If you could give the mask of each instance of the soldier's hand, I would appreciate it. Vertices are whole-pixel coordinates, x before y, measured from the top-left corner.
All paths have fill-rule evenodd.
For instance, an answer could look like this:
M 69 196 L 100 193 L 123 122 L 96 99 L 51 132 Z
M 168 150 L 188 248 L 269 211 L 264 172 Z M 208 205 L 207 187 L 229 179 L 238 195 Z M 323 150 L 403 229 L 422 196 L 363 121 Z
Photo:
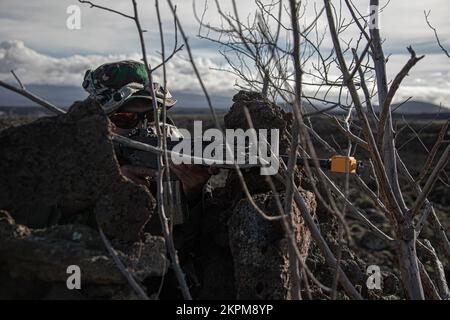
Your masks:
M 212 174 L 213 175 L 218 174 L 219 169 L 213 166 L 205 167 L 205 166 L 185 164 L 181 164 L 179 165 L 171 165 L 171 169 L 177 176 L 181 180 L 184 192 L 188 199 L 194 199 L 201 194 L 203 187 L 206 183 Z
M 136 183 L 136 184 L 143 185 L 148 187 L 149 186 L 149 182 L 157 177 L 157 171 L 149 168 L 147 167 L 133 166 L 129 165 L 124 165 L 120 167 L 120 168 L 122 175 L 126 177 Z

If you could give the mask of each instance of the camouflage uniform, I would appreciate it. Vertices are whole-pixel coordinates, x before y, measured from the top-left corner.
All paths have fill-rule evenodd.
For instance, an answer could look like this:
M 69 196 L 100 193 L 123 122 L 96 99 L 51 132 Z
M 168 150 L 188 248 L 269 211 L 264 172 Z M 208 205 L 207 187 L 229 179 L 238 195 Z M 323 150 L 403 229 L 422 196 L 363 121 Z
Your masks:
M 92 71 L 90 70 L 86 71 L 82 86 L 88 93 L 100 103 L 106 114 L 110 115 L 116 111 L 120 111 L 120 107 L 125 103 L 133 99 L 141 99 L 152 100 L 151 94 L 148 90 L 149 81 L 146 69 L 144 64 L 134 61 L 128 60 L 104 64 Z M 182 206 L 184 214 L 186 218 L 183 224 L 173 226 L 173 233 L 175 245 L 179 254 L 180 262 L 185 265 L 188 278 L 192 284 L 198 285 L 192 263 L 192 250 L 197 234 L 198 236 L 200 222 L 202 218 L 204 199 L 212 197 L 212 190 L 209 184 L 206 184 L 202 193 L 195 199 L 187 200 L 183 193 L 182 196 Z M 157 83 L 153 83 L 153 87 L 159 108 L 164 104 L 169 110 L 177 101 L 173 99 L 169 91 L 164 89 Z M 154 235 L 160 235 L 162 231 L 158 215 L 154 214 L 152 218 L 146 226 L 146 230 Z M 173 122 L 170 118 L 166 118 L 166 126 L 175 127 Z M 154 183 L 149 187 L 154 194 L 156 187 Z M 118 160 L 121 165 L 125 164 L 121 160 L 118 154 Z M 152 103 L 149 103 L 149 110 L 152 110 Z M 176 287 L 176 282 L 174 277 L 174 284 Z M 168 132 L 172 132 L 169 128 Z

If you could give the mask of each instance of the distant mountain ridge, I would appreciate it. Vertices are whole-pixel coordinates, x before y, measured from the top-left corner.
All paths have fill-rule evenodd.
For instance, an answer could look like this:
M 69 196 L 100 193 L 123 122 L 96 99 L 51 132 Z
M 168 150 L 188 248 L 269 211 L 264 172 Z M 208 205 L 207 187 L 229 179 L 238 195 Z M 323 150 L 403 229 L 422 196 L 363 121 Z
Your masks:
M 69 107 L 74 101 L 86 99 L 87 94 L 81 87 L 65 86 L 30 85 L 26 89 L 58 106 L 65 108 Z M 207 102 L 204 96 L 195 93 L 174 91 L 170 90 L 173 97 L 178 100 L 177 106 L 180 106 L 188 108 L 202 108 L 207 107 Z M 16 93 L 0 87 L 0 106 L 9 106 L 13 107 L 30 106 L 34 104 L 32 102 Z M 230 97 L 226 97 L 217 95 L 211 95 L 212 103 L 215 108 L 229 108 L 232 103 L 232 93 Z
M 445 114 L 450 114 L 450 108 L 443 106 L 439 106 L 435 104 L 427 102 L 410 100 L 404 103 L 398 103 L 391 105 L 394 115 L 419 115 L 424 114 L 428 115 Z M 306 102 L 304 105 L 306 112 L 311 113 L 324 109 L 332 106 L 330 105 L 312 105 Z M 332 113 L 342 113 L 346 112 L 338 107 L 328 112 Z M 376 104 L 374 108 L 377 113 L 378 107 Z
M 394 113 L 403 114 L 430 114 L 445 113 L 449 113 L 450 109 L 443 106 L 439 106 L 435 104 L 421 101 L 409 101 L 402 105 L 397 103 L 392 106 Z
M 69 107 L 74 101 L 86 99 L 87 93 L 80 87 L 58 86 L 34 85 L 26 86 L 30 91 L 56 105 L 65 108 Z M 418 115 L 422 114 L 435 115 L 440 113 L 445 114 L 450 113 L 450 109 L 445 107 L 441 107 L 432 103 L 417 101 L 409 101 L 398 107 L 400 104 L 393 104 L 394 115 Z M 181 92 L 173 91 L 172 94 L 178 101 L 177 108 L 181 113 L 183 109 L 187 110 L 194 109 L 203 109 L 208 108 L 207 102 L 204 96 L 199 94 L 188 92 Z M 0 87 L 0 106 L 9 107 L 16 107 L 31 106 L 35 105 L 27 99 L 13 92 Z M 226 97 L 217 95 L 211 95 L 212 103 L 215 109 L 228 109 L 232 104 L 232 99 L 233 93 Z M 328 106 L 318 105 L 314 107 L 305 102 L 305 107 L 307 112 L 314 112 Z M 332 111 L 339 112 L 343 111 L 337 108 Z M 24 108 L 21 113 L 25 111 Z

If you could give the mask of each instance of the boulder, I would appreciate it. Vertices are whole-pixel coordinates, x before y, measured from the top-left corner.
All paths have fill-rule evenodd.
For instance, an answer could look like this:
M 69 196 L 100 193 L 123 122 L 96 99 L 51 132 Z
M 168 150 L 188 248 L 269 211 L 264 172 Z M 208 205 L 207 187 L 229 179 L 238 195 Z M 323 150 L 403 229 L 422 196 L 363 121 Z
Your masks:
M 270 129 L 277 129 L 279 133 L 279 155 L 287 155 L 289 151 L 290 141 L 289 134 L 292 124 L 292 118 L 290 113 L 286 113 L 281 107 L 263 97 L 260 93 L 245 91 L 241 91 L 233 97 L 233 104 L 228 112 L 224 117 L 226 129 L 241 129 L 246 130 L 250 128 L 249 124 L 247 121 L 245 109 L 247 109 L 252 120 L 253 128 L 258 130 L 262 129 L 267 130 L 269 144 L 271 142 Z M 259 167 L 244 171 L 245 180 L 250 193 L 254 194 L 268 192 L 272 190 L 266 180 L 267 176 L 261 175 Z M 242 189 L 237 175 L 234 171 L 230 171 L 226 183 L 226 188 L 234 192 L 238 192 Z M 296 183 L 299 184 L 302 176 L 300 170 L 296 169 L 294 175 Z M 277 181 L 273 180 L 275 188 L 280 191 L 284 189 L 283 185 Z
M 66 281 L 69 276 L 66 269 L 72 265 L 79 266 L 81 273 L 81 293 L 91 297 L 100 297 L 107 287 L 110 293 L 126 295 L 129 290 L 128 284 L 107 251 L 104 244 L 97 231 L 85 225 L 77 224 L 56 225 L 43 229 L 32 229 L 17 223 L 6 211 L 0 211 L 0 263 L 4 269 L 2 273 L 2 288 L 0 296 L 8 294 L 11 299 L 14 291 L 8 284 L 20 281 L 33 288 L 30 281 L 38 284 L 33 287 L 53 289 L 55 287 L 68 292 L 66 285 Z M 128 270 L 139 282 L 150 276 L 163 276 L 167 270 L 168 263 L 165 257 L 165 243 L 163 237 L 155 237 L 145 234 L 144 241 L 125 245 L 113 240 L 112 244 L 117 254 Z M 83 289 L 91 287 L 90 293 L 86 293 Z M 95 293 L 93 287 L 97 288 Z
M 237 299 L 289 299 L 291 284 L 289 274 L 288 242 L 280 221 L 268 221 L 257 211 L 247 199 L 242 199 L 235 208 L 231 217 L 228 222 L 230 247 L 234 263 L 234 270 Z M 311 239 L 310 233 L 306 226 L 296 205 L 292 203 L 293 217 L 296 240 L 301 256 L 306 259 Z M 279 215 L 277 208 L 275 195 L 265 194 L 254 195 L 253 199 L 257 206 L 270 216 Z M 310 212 L 314 214 L 316 205 L 314 195 L 310 192 L 302 192 Z M 280 200 L 284 202 L 284 194 L 280 194 Z
M 144 226 L 151 216 L 155 201 L 147 189 L 135 184 L 121 175 L 110 136 L 110 123 L 100 107 L 93 101 L 89 99 L 82 102 L 76 102 L 65 115 L 41 118 L 31 123 L 17 127 L 13 127 L 0 131 L 0 205 L 0 209 L 7 210 L 18 223 L 33 228 L 41 228 L 58 223 L 62 219 L 88 208 L 92 208 L 98 223 L 110 237 L 128 241 L 137 241 L 142 234 Z

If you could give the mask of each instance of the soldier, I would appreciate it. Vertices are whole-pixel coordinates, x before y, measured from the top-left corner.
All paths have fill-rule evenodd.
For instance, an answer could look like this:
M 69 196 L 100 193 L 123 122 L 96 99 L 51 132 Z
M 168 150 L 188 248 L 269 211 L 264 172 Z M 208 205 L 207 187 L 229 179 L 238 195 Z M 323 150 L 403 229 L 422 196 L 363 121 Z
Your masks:
M 95 71 L 88 70 L 85 75 L 83 83 L 83 88 L 98 101 L 114 126 L 113 131 L 117 134 L 131 138 L 143 129 L 150 134 L 155 134 L 157 125 L 154 120 L 154 114 L 151 93 L 144 89 L 150 84 L 144 64 L 134 61 L 120 61 L 101 65 Z M 185 218 L 181 222 L 175 222 L 172 218 L 174 240 L 180 259 L 191 283 L 198 283 L 190 256 L 203 212 L 202 199 L 209 197 L 211 191 L 207 182 L 211 175 L 218 173 L 218 168 L 187 164 L 175 165 L 171 164 L 171 172 L 175 173 L 181 182 L 182 188 L 182 211 Z M 154 180 L 157 174 L 156 170 L 147 167 L 133 166 L 126 163 L 120 158 L 120 153 L 116 153 L 122 174 L 126 177 L 138 184 L 146 186 L 154 195 L 156 187 Z M 158 106 L 162 108 L 165 98 L 165 105 L 167 109 L 172 108 L 177 101 L 172 98 L 171 94 L 156 83 L 153 83 Z M 158 216 L 155 213 L 145 229 L 152 234 L 161 234 L 161 228 Z M 181 134 L 171 119 L 167 117 L 166 121 L 167 137 L 180 137 Z M 174 277 L 168 276 L 165 281 L 176 288 Z M 159 125 L 162 131 L 163 123 L 162 118 Z
M 125 136 L 131 136 L 145 124 L 150 133 L 156 133 L 156 124 L 154 120 L 154 114 L 151 93 L 144 89 L 149 82 L 145 66 L 141 63 L 134 61 L 127 60 L 102 65 L 93 71 L 88 70 L 85 75 L 82 87 L 99 102 L 113 124 L 115 133 Z M 216 168 L 182 164 L 171 166 L 171 170 L 178 176 L 182 183 L 184 194 L 191 205 L 201 198 L 203 188 L 211 175 L 217 172 Z M 156 176 L 156 171 L 146 167 L 139 167 L 121 163 L 121 171 L 123 175 L 138 184 L 149 186 L 149 182 Z M 162 108 L 164 97 L 167 110 L 174 106 L 176 102 L 168 91 L 164 94 L 164 89 L 156 83 L 152 83 L 157 98 L 158 106 Z M 167 133 L 168 137 L 172 137 L 181 135 L 171 119 L 167 117 L 166 122 Z M 161 118 L 160 129 L 164 123 Z

